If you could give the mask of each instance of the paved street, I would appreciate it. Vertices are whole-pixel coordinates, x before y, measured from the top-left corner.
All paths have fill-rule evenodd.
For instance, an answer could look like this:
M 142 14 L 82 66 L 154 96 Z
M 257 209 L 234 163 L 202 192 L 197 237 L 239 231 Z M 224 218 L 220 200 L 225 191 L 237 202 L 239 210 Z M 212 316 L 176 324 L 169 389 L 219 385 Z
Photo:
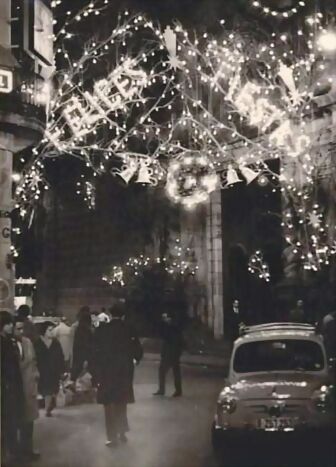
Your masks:
M 36 466 L 51 467 L 105 467 L 109 466 L 122 467 L 212 467 L 216 465 L 212 455 L 210 440 L 210 429 L 215 401 L 224 377 L 218 371 L 203 368 L 183 367 L 185 396 L 179 399 L 153 397 L 152 393 L 156 390 L 157 368 L 156 363 L 146 362 L 137 368 L 135 392 L 137 402 L 129 407 L 129 420 L 131 430 L 128 445 L 118 447 L 113 450 L 105 446 L 104 423 L 102 408 L 96 404 L 80 405 L 57 410 L 53 418 L 45 418 L 43 413 L 36 425 L 36 445 L 43 456 Z M 174 388 L 168 384 L 166 394 L 171 394 Z
M 156 390 L 157 363 L 146 361 L 137 368 L 135 388 L 137 403 L 129 406 L 129 419 L 131 430 L 128 444 L 112 449 L 105 446 L 104 422 L 102 408 L 95 404 L 73 406 L 56 410 L 53 418 L 45 418 L 43 413 L 36 424 L 36 445 L 41 452 L 42 457 L 35 467 L 209 467 L 218 467 L 212 452 L 210 440 L 210 428 L 217 394 L 222 385 L 223 377 L 220 369 L 187 366 L 183 367 L 185 397 L 178 399 L 167 397 L 153 397 L 152 393 Z M 295 462 L 288 452 L 288 446 L 283 445 L 280 453 L 275 453 L 276 460 L 281 453 L 290 458 L 294 467 L 310 467 L 310 463 L 299 455 Z M 277 460 L 271 464 L 280 467 L 286 467 L 290 463 L 286 461 L 277 464 Z M 262 465 L 269 467 L 271 463 L 268 454 Z M 170 378 L 167 390 L 168 395 L 173 392 Z M 256 453 L 249 453 L 249 458 L 257 459 Z M 260 459 L 251 465 L 260 467 Z

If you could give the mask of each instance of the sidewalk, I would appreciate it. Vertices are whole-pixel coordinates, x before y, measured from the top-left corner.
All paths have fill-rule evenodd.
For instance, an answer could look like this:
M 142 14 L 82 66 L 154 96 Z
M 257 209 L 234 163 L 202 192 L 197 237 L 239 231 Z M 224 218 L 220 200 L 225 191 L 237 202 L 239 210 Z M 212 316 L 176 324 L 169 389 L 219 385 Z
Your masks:
M 181 363 L 194 366 L 207 366 L 205 367 L 227 370 L 229 365 L 230 355 L 230 345 L 225 341 L 215 341 L 210 345 L 192 346 L 187 344 L 187 350 L 184 351 L 181 357 Z M 154 338 L 143 338 L 142 343 L 144 350 L 144 360 L 159 362 L 160 360 L 160 353 L 161 343 L 160 339 Z
M 181 357 L 181 363 L 186 365 L 197 366 L 202 366 L 210 368 L 222 369 L 224 371 L 228 370 L 229 363 L 229 359 L 224 357 L 213 356 L 207 355 L 195 355 L 184 352 Z M 145 351 L 144 356 L 144 361 L 149 361 L 160 362 L 160 353 L 151 353 Z

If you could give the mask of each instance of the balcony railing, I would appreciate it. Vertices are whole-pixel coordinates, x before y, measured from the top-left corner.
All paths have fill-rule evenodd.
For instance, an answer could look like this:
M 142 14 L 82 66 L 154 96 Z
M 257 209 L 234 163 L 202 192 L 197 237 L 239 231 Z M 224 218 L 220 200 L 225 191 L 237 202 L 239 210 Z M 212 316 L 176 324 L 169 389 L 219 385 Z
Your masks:
M 15 70 L 14 87 L 13 91 L 8 94 L 0 93 L 0 125 L 25 127 L 28 129 L 32 129 L 37 132 L 43 134 L 46 124 L 46 111 L 48 103 L 48 87 L 40 76 L 22 69 Z

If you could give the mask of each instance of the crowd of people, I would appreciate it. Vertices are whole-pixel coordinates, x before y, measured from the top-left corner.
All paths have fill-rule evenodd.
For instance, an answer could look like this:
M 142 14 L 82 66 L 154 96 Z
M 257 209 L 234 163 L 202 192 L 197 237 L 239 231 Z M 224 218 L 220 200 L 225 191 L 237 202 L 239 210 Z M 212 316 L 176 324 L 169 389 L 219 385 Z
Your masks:
M 2 465 L 9 465 L 14 461 L 27 462 L 36 460 L 41 456 L 33 447 L 34 421 L 38 418 L 41 400 L 47 417 L 52 417 L 62 385 L 76 394 L 77 384 L 85 375 L 89 375 L 90 385 L 93 390 L 97 402 L 103 406 L 104 410 L 106 430 L 106 446 L 112 446 L 126 442 L 129 428 L 127 413 L 127 405 L 134 402 L 133 380 L 134 368 L 142 359 L 143 350 L 135 329 L 125 319 L 126 312 L 125 301 L 119 300 L 107 312 L 104 308 L 100 313 L 92 313 L 87 305 L 81 308 L 74 323 L 70 325 L 65 317 L 61 317 L 56 324 L 52 318 L 45 317 L 39 322 L 33 322 L 28 305 L 23 305 L 14 313 L 0 310 L 1 366 L 1 449 Z M 161 357 L 158 374 L 158 388 L 153 396 L 164 396 L 166 388 L 165 384 L 167 372 L 172 369 L 175 388 L 174 397 L 181 397 L 182 387 L 180 360 L 185 345 L 183 337 L 184 325 L 171 303 L 160 313 L 159 332 L 162 338 Z M 328 357 L 336 358 L 336 312 L 325 315 L 318 324 L 319 331 L 324 337 Z M 305 322 L 302 300 L 298 300 L 295 307 L 289 312 L 288 322 Z M 238 337 L 241 318 L 238 299 L 233 302 L 234 330 L 234 338 Z
M 36 324 L 31 319 L 29 306 L 23 305 L 14 314 L 4 311 L 0 311 L 1 363 L 2 374 L 1 385 L 1 418 L 2 422 L 1 441 L 2 465 L 8 465 L 36 460 L 41 456 L 33 447 L 34 422 L 39 416 L 39 397 L 43 402 L 46 417 L 52 417 L 62 381 L 67 381 L 68 388 L 76 393 L 76 382 L 85 372 L 91 374 L 91 383 L 96 391 L 96 401 L 104 407 L 106 431 L 106 446 L 112 446 L 127 442 L 126 434 L 129 429 L 127 414 L 127 404 L 134 402 L 133 380 L 134 368 L 142 359 L 143 350 L 135 329 L 125 319 L 125 302 L 117 301 L 107 313 L 104 309 L 100 314 L 91 314 L 89 307 L 82 307 L 78 313 L 76 322 L 70 326 L 65 318 L 61 318 L 58 324 L 47 318 Z M 182 396 L 182 388 L 180 366 L 180 358 L 183 348 L 183 342 L 181 330 L 172 313 L 164 312 L 160 321 L 160 329 L 163 340 L 159 373 L 159 388 L 155 395 L 164 395 L 166 374 L 169 369 L 173 370 L 175 389 L 174 397 Z

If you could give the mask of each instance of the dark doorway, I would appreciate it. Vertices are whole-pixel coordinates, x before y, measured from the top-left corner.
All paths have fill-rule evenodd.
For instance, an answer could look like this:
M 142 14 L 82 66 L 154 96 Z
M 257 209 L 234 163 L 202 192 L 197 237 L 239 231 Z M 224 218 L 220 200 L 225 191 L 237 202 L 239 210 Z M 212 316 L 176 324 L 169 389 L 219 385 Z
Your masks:
M 262 183 L 257 179 L 248 185 L 243 181 L 234 185 L 228 189 L 222 190 L 222 219 L 224 302 L 224 329 L 230 327 L 230 317 L 234 300 L 239 300 L 239 311 L 241 320 L 249 324 L 272 321 L 277 319 L 277 308 L 274 296 L 274 286 L 282 278 L 282 266 L 281 262 L 282 244 L 281 215 L 281 199 L 279 191 L 274 189 L 272 180 L 263 175 Z M 258 250 L 262 251 L 264 259 L 269 268 L 270 276 L 270 282 L 260 279 L 257 274 L 253 275 L 248 270 L 249 258 Z M 278 168 L 276 162 L 272 162 L 274 172 Z

